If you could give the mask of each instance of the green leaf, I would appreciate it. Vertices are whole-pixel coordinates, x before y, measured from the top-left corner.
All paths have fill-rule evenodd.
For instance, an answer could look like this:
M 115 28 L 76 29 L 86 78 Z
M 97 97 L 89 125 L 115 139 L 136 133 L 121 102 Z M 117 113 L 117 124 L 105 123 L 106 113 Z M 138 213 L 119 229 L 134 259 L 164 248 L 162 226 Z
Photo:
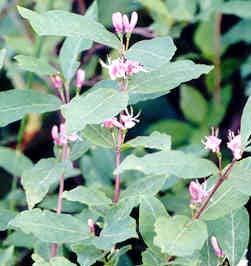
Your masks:
M 51 258 L 49 262 L 46 262 L 43 258 L 36 254 L 34 254 L 33 253 L 32 258 L 34 261 L 33 266 L 76 266 L 76 264 L 74 264 L 67 260 L 66 258 L 62 257 L 55 257 Z
M 79 97 L 75 97 L 70 103 L 62 107 L 62 111 L 66 121 L 67 128 L 69 132 L 76 132 L 84 129 L 87 124 L 97 124 L 102 123 L 105 119 L 110 118 L 116 115 L 127 106 L 128 100 L 128 96 L 125 92 L 121 92 L 111 89 L 100 89 L 89 93 L 87 95 L 83 95 Z
M 207 112 L 207 103 L 203 96 L 198 91 L 193 88 L 189 86 L 188 86 L 183 85 L 181 89 L 181 108 L 186 118 L 191 121 L 197 124 L 201 124 L 204 120 L 206 116 Z
M 218 171 L 217 167 L 210 161 L 205 159 L 199 158 L 191 154 L 186 154 L 180 151 L 163 151 L 149 154 L 148 154 L 143 157 L 137 157 L 134 155 L 129 155 L 121 164 L 115 171 L 115 173 L 121 173 L 128 170 L 136 170 L 144 173 L 149 175 L 153 175 L 170 174 L 188 179 L 194 178 L 205 177 L 212 175 Z
M 231 28 L 231 29 L 225 33 L 222 39 L 222 43 L 225 45 L 230 45 L 243 41 L 247 43 L 251 43 L 251 20 L 249 19 L 246 19 L 242 20 Z
M 193 131 L 193 129 L 188 123 L 184 123 L 184 122 L 172 119 L 168 119 L 170 120 L 161 120 L 158 122 L 156 122 L 148 128 L 147 132 L 159 131 L 160 133 L 164 133 L 168 134 L 172 136 L 172 144 L 177 145 L 183 144 L 190 137 Z
M 112 148 L 114 145 L 113 141 L 112 134 L 111 130 L 105 128 L 101 125 L 87 125 L 84 129 L 82 133 L 85 139 L 98 146 L 106 148 Z
M 86 224 L 70 215 L 66 214 L 61 214 L 59 215 L 46 210 L 42 211 L 39 209 L 34 209 L 29 211 L 24 211 L 18 214 L 14 219 L 10 221 L 9 226 L 12 227 L 21 229 L 23 232 L 28 234 L 31 233 L 42 241 L 52 243 L 72 243 L 85 240 L 89 237 L 88 229 Z
M 5 170 L 13 175 L 18 177 L 22 175 L 23 171 L 32 167 L 33 165 L 30 159 L 18 151 L 8 148 L 4 147 L 0 147 L 0 167 L 1 167 Z
M 122 219 L 116 219 L 110 223 L 106 226 L 104 228 L 101 232 L 100 236 L 95 238 L 93 241 L 93 243 L 97 248 L 106 250 L 110 250 L 113 246 L 115 243 L 119 243 L 128 239 L 133 238 L 137 238 L 136 227 L 136 222 L 133 218 L 129 217 Z
M 251 158 L 249 157 L 237 162 L 233 168 L 229 176 L 229 178 L 233 184 L 233 185 L 237 190 L 246 195 L 250 196 L 251 194 L 251 186 L 250 188 L 251 182 Z
M 162 65 L 168 63 L 174 55 L 176 50 L 176 47 L 171 37 L 167 36 L 168 37 L 159 37 L 149 40 L 145 40 L 138 42 L 131 46 L 129 50 L 126 53 L 126 57 L 131 60 L 134 60 L 139 62 L 143 65 L 145 69 L 153 69 L 158 68 Z
M 161 248 L 161 252 L 174 256 L 189 256 L 193 254 L 196 250 L 200 250 L 208 236 L 207 232 L 207 228 L 206 224 L 202 221 L 198 220 L 192 220 L 185 216 L 178 215 L 171 217 L 162 217 L 158 218 L 155 224 L 155 231 L 157 235 L 154 239 L 154 243 Z
M 4 244 L 4 245 L 8 245 L 8 246 L 12 245 L 16 247 L 24 247 L 30 249 L 32 249 L 34 246 L 34 244 L 37 240 L 34 236 L 30 234 L 26 234 L 21 231 L 17 230 L 10 234 L 9 233 L 7 239 L 5 239 Z
M 151 250 L 156 250 L 156 246 L 153 244 L 153 240 L 155 235 L 154 229 L 154 225 L 158 217 L 169 215 L 165 209 L 164 205 L 156 198 L 155 197 L 146 195 L 146 196 L 141 198 L 141 200 L 139 212 L 139 230 L 142 237 L 144 241 Z
M 93 265 L 96 261 L 100 260 L 104 255 L 103 255 L 102 251 L 98 250 L 95 246 L 89 246 L 81 244 L 73 244 L 71 248 L 77 255 L 77 259 L 79 264 L 82 266 L 89 266 Z
M 57 70 L 50 65 L 44 58 L 37 58 L 30 56 L 23 55 L 19 55 L 14 58 L 17 60 L 18 66 L 22 69 L 26 71 L 32 72 L 40 76 L 52 75 L 57 73 Z
M 65 79 L 69 84 L 70 82 L 77 70 L 80 64 L 78 60 L 78 57 L 81 52 L 87 50 L 92 46 L 92 42 L 88 40 L 86 40 L 81 37 L 68 37 L 64 42 L 64 43 L 60 51 L 59 59 L 61 68 L 62 71 Z
M 171 136 L 155 131 L 149 136 L 140 136 L 133 139 L 125 143 L 125 146 L 136 147 L 141 147 L 153 149 L 164 150 L 170 150 L 171 148 Z
M 59 182 L 60 177 L 63 175 L 67 168 L 71 168 L 71 162 L 59 162 L 54 158 L 49 158 L 47 159 L 41 159 L 34 167 L 23 172 L 22 177 L 22 184 L 24 188 L 29 209 L 32 209 L 37 203 L 41 202 L 48 192 L 51 185 Z
M 231 265 L 237 265 L 245 253 L 246 248 L 247 249 L 249 241 L 249 216 L 247 212 L 244 208 L 240 209 L 232 212 L 220 219 L 208 222 L 208 226 L 209 234 L 216 236 L 217 239 L 224 253 L 227 257 Z
M 105 193 L 97 189 L 93 188 L 86 187 L 82 186 L 78 186 L 78 187 L 74 189 L 69 191 L 65 191 L 63 194 L 63 197 L 68 200 L 72 201 L 76 201 L 80 202 L 89 206 L 94 206 L 107 205 L 112 203 L 112 202 L 105 194 Z
M 211 244 L 211 237 L 209 237 L 205 242 L 205 243 L 201 251 L 200 256 L 201 265 L 206 266 L 219 266 L 219 262 L 218 257 L 217 258 Z
M 0 92 L 0 127 L 6 126 L 11 123 L 21 119 L 28 113 L 43 113 L 58 110 L 61 104 L 60 100 L 54 96 L 32 90 L 22 90 L 14 89 L 16 90 L 11 90 L 3 92 Z
M 133 182 L 129 185 L 127 189 L 122 192 L 120 200 L 124 200 L 133 199 L 140 200 L 142 197 L 147 196 L 153 196 L 159 192 L 164 185 L 168 176 L 166 175 L 161 175 L 157 176 L 149 175 L 151 176 L 143 177 Z
M 129 83 L 129 90 L 130 102 L 133 103 L 144 100 L 152 99 L 168 93 L 173 89 L 177 87 L 181 84 L 190 80 L 199 78 L 202 74 L 206 74 L 210 72 L 213 67 L 211 66 L 196 64 L 194 62 L 187 60 L 182 60 L 172 63 L 168 63 L 163 65 L 159 68 L 149 72 L 142 72 L 132 77 Z
M 8 266 L 13 265 L 14 261 L 13 262 L 14 252 L 14 247 L 12 246 L 5 249 L 0 249 L 0 265 L 3 266 Z
M 19 6 L 18 10 L 20 14 L 23 18 L 28 19 L 31 25 L 38 35 L 43 36 L 47 35 L 58 36 L 76 37 L 80 37 L 100 43 L 101 43 L 114 48 L 119 48 L 120 44 L 119 40 L 111 33 L 105 29 L 103 25 L 99 23 L 87 16 L 78 15 L 68 12 L 64 11 L 56 10 L 49 11 L 41 14 Z
M 171 15 L 175 20 L 176 21 L 192 21 L 193 18 L 196 11 L 196 4 L 197 0 L 185 1 L 187 0 L 165 0 L 166 4 Z
M 0 49 L 0 69 L 4 66 L 4 62 L 7 51 L 6 49 Z
M 247 101 L 243 110 L 243 111 L 241 119 L 241 128 L 240 132 L 241 136 L 242 146 L 245 147 L 247 146 L 248 142 L 251 132 L 251 125 L 250 121 L 251 109 L 251 97 L 249 97 Z
M 148 249 L 142 253 L 142 256 L 143 266 L 158 266 L 165 265 L 166 263 L 166 258 L 161 254 L 155 254 L 152 250 Z
M 9 221 L 13 219 L 16 215 L 16 213 L 10 210 L 6 209 L 0 208 L 0 231 L 3 231 L 7 230 Z
M 219 8 L 221 12 L 225 14 L 229 14 L 238 16 L 242 18 L 251 18 L 251 4 L 249 1 L 239 0 L 235 0 L 237 1 L 232 1 L 223 3 Z
M 84 140 L 77 140 L 79 141 L 75 141 L 71 146 L 70 155 L 70 160 L 73 161 L 74 161 L 80 158 L 81 157 L 90 149 L 91 145 L 90 143 Z
M 231 178 L 224 181 L 224 182 L 217 191 L 212 198 L 209 203 L 207 207 L 204 211 L 201 216 L 201 219 L 208 220 L 214 220 L 224 216 L 234 210 L 238 209 L 244 205 L 248 201 L 248 197 L 237 190 Z M 215 179 L 213 176 L 209 182 L 215 183 Z

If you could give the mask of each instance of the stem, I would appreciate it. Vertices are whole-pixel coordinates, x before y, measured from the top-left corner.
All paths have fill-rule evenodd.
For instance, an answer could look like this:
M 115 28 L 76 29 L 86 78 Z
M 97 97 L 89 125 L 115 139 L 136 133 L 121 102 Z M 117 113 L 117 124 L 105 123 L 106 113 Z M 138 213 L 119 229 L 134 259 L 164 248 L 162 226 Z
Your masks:
M 208 204 L 213 196 L 222 184 L 228 177 L 233 167 L 236 162 L 236 160 L 233 160 L 226 170 L 224 174 L 219 174 L 219 177 L 216 183 L 210 192 L 208 196 L 196 213 L 194 216 L 194 219 L 199 219 L 201 215 L 208 205 Z
M 215 87 L 214 98 L 216 103 L 220 103 L 221 99 L 221 27 L 222 15 L 221 13 L 217 13 L 215 19 L 215 23 L 214 40 L 214 44 L 215 56 L 214 60 L 215 68 Z
M 58 199 L 56 212 L 57 214 L 61 214 L 62 210 L 62 204 L 64 188 L 64 174 L 62 174 L 60 178 L 60 182 L 58 195 Z M 62 153 L 61 158 L 62 161 L 64 161 L 68 159 L 69 152 L 69 148 L 67 143 L 63 145 Z M 55 257 L 57 254 L 58 246 L 59 245 L 55 243 L 51 245 L 51 257 Z
M 123 141 L 123 131 L 120 127 L 118 134 L 118 139 L 116 149 L 116 167 L 117 169 L 120 165 L 121 159 L 121 145 Z M 120 175 L 118 172 L 115 177 L 115 186 L 114 197 L 113 202 L 116 203 L 119 201 L 120 193 Z

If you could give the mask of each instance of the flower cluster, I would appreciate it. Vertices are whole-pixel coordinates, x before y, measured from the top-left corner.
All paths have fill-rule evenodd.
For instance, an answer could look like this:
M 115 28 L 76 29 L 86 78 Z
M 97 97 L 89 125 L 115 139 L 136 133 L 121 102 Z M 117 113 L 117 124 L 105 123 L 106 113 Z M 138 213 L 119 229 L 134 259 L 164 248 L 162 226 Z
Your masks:
M 101 64 L 104 68 L 107 68 L 111 79 L 114 80 L 123 78 L 124 79 L 127 77 L 140 72 L 145 71 L 143 67 L 139 62 L 131 60 L 129 60 L 125 58 L 119 58 L 111 61 L 109 58 L 108 63 L 109 64 L 105 64 L 102 60 L 100 60 Z
M 79 137 L 75 133 L 68 135 L 66 129 L 66 125 L 61 123 L 59 129 L 57 125 L 52 126 L 51 135 L 53 139 L 55 145 L 61 146 L 66 145 L 69 141 L 73 142 L 79 139 Z
M 119 12 L 115 12 L 117 13 L 113 13 L 112 18 L 113 25 L 115 29 L 115 31 L 119 34 L 127 33 L 131 34 L 133 31 L 138 21 L 138 16 L 137 12 L 134 12 L 133 11 L 130 22 L 128 16 L 124 14 L 124 15 Z
M 134 114 L 132 107 L 130 107 L 130 111 L 127 110 L 129 109 L 125 109 L 124 113 L 120 115 L 120 120 L 118 121 L 119 120 L 115 117 L 108 119 L 104 120 L 103 125 L 106 128 L 117 128 L 125 130 L 125 129 L 129 129 L 133 128 L 136 124 L 136 123 L 140 123 L 139 122 L 140 111 L 135 117 Z
M 243 149 L 241 141 L 241 135 L 238 133 L 236 136 L 233 131 L 229 130 L 228 140 L 227 147 L 232 151 L 233 157 L 236 160 L 242 159 Z M 210 136 L 206 136 L 204 141 L 203 139 L 202 142 L 204 145 L 206 149 L 210 150 L 215 153 L 220 153 L 220 145 L 222 141 L 218 136 L 219 132 L 218 129 L 216 129 L 212 128 L 212 132 Z
M 192 181 L 189 186 L 189 191 L 191 199 L 191 204 L 201 204 L 208 195 L 208 193 L 204 184 L 202 185 L 198 182 L 196 182 Z

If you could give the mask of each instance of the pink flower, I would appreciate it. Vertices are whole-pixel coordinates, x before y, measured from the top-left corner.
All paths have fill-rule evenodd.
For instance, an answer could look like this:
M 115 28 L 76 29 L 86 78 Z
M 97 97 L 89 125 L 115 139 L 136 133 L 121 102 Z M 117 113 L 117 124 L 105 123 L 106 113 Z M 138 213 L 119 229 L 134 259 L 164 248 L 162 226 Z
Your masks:
M 210 136 L 206 136 L 204 141 L 201 142 L 205 145 L 205 148 L 217 153 L 220 152 L 220 145 L 222 141 L 222 140 L 218 138 L 218 133 L 219 133 L 218 129 L 216 129 L 212 128 L 212 132 Z
M 112 19 L 113 25 L 115 29 L 116 32 L 119 33 L 123 33 L 124 28 L 123 23 L 123 18 L 121 13 L 119 12 L 114 13 L 112 15 Z
M 61 89 L 63 86 L 63 82 L 60 76 L 58 75 L 54 75 L 50 77 L 51 80 L 54 88 L 57 89 Z
M 235 136 L 234 132 L 230 130 L 229 129 L 229 133 L 228 137 L 229 141 L 227 144 L 227 147 L 232 151 L 234 159 L 238 160 L 242 158 L 243 151 L 242 146 L 241 139 L 241 135 L 239 134 Z
M 59 129 L 57 125 L 55 125 L 52 127 L 51 134 L 52 137 L 55 145 L 63 146 L 64 145 L 68 143 L 68 141 L 72 141 L 73 142 L 79 139 L 79 137 L 75 133 L 68 135 L 67 134 L 66 128 L 65 124 L 61 124 Z
M 76 86 L 77 88 L 81 88 L 83 86 L 85 79 L 85 71 L 81 69 L 78 69 L 76 76 Z
M 88 219 L 88 223 L 87 221 L 88 224 L 89 232 L 95 234 L 95 225 L 92 219 Z
M 131 18 L 130 23 L 128 18 L 127 15 L 123 15 L 123 19 L 124 31 L 126 33 L 132 33 L 138 21 L 138 16 L 137 12 L 133 12 L 131 16 Z
M 110 128 L 110 129 L 115 127 L 119 128 L 123 128 L 123 125 L 116 119 L 118 118 L 113 117 L 115 118 L 106 119 L 104 120 L 103 125 L 105 128 Z
M 126 110 L 125 108 L 125 114 L 121 114 L 120 116 L 121 122 L 122 122 L 125 129 L 129 129 L 133 128 L 136 124 L 137 123 L 139 123 L 139 120 L 137 119 L 140 115 L 140 111 L 135 117 L 134 115 L 132 107 L 130 107 L 130 113 L 127 108 Z
M 199 203 L 199 204 L 207 197 L 208 193 L 205 189 L 205 187 L 199 183 L 197 182 L 191 181 L 189 187 L 189 191 L 191 199 L 191 203 L 195 203 L 195 204 Z
M 219 257 L 224 257 L 224 253 L 220 247 L 217 240 L 215 236 L 212 236 L 211 239 L 211 244 L 215 253 L 216 256 Z
M 131 60 L 128 60 L 124 58 L 117 58 L 119 59 L 112 60 L 108 59 L 108 64 L 105 64 L 101 59 L 100 61 L 101 65 L 105 68 L 107 68 L 111 79 L 114 80 L 118 79 L 125 78 L 128 76 L 132 76 L 134 74 L 138 73 L 142 71 L 145 71 L 143 67 L 139 62 Z

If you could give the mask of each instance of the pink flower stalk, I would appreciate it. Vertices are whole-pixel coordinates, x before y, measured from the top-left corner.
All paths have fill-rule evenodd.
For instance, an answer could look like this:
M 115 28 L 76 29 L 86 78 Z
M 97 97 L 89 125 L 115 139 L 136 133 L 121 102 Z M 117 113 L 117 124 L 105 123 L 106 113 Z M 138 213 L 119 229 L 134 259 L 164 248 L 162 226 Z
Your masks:
M 235 136 L 234 132 L 230 130 L 229 129 L 229 133 L 228 137 L 229 141 L 227 144 L 227 147 L 232 151 L 234 159 L 238 160 L 242 158 L 243 150 L 241 140 L 241 135 L 239 134 Z
M 78 69 L 76 76 L 76 87 L 80 89 L 83 85 L 85 80 L 85 71 L 81 69 Z
M 134 74 L 144 71 L 146 71 L 140 63 L 136 61 L 124 59 L 119 58 L 119 59 L 112 60 L 112 61 L 108 59 L 108 64 L 106 64 L 101 60 L 100 59 L 101 64 L 103 67 L 108 69 L 110 77 L 113 80 L 124 78 L 128 77 L 126 76 L 131 76 Z
M 191 203 L 199 204 L 203 202 L 204 199 L 208 196 L 208 192 L 206 191 L 204 186 L 197 182 L 191 181 L 189 187 L 189 191 L 191 199 Z
M 88 224 L 89 232 L 95 234 L 95 225 L 92 219 L 88 219 L 88 223 L 87 221 Z
M 137 123 L 138 123 L 141 121 L 137 118 L 140 116 L 140 112 L 135 116 L 134 117 L 133 109 L 134 108 L 130 107 L 130 113 L 127 108 L 126 110 L 125 108 L 125 114 L 121 114 L 120 116 L 121 122 L 122 122 L 125 129 L 129 129 L 133 128 L 136 124 Z
M 112 19 L 113 25 L 115 29 L 116 32 L 119 33 L 123 33 L 124 28 L 123 21 L 123 17 L 121 13 L 119 12 L 114 13 L 112 15 Z
M 123 15 L 123 19 L 124 31 L 126 33 L 132 33 L 138 21 L 138 16 L 137 12 L 133 12 L 131 16 L 131 18 L 130 23 L 128 18 L 127 15 Z
M 63 82 L 60 76 L 58 75 L 54 75 L 50 77 L 51 80 L 54 88 L 57 89 L 61 89 L 63 86 Z
M 61 124 L 59 129 L 57 125 L 52 126 L 51 135 L 53 139 L 55 145 L 57 145 L 62 146 L 66 144 L 70 141 L 73 142 L 79 139 L 79 137 L 75 133 L 68 135 L 67 134 L 66 128 L 65 124 Z
M 211 239 L 211 244 L 215 253 L 216 256 L 219 257 L 224 257 L 224 253 L 220 247 L 217 240 L 215 236 L 212 236 Z
M 219 153 L 220 151 L 220 145 L 222 141 L 219 137 L 218 139 L 218 133 L 219 133 L 218 129 L 216 129 L 212 128 L 212 132 L 210 136 L 206 136 L 205 139 L 206 140 L 201 142 L 205 145 L 205 148 L 212 151 L 212 152 Z
M 116 119 L 118 118 L 112 117 L 114 118 L 106 119 L 104 120 L 103 125 L 105 128 L 109 128 L 110 129 L 115 127 L 118 128 L 123 128 L 123 125 Z

